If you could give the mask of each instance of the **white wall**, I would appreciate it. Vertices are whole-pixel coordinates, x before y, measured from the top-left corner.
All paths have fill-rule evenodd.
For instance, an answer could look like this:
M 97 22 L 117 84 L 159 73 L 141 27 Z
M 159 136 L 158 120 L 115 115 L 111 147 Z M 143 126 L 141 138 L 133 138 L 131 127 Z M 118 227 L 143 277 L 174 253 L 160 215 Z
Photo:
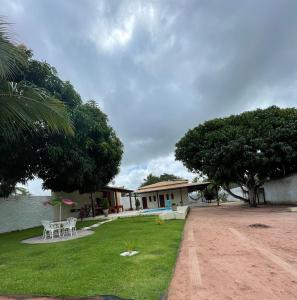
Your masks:
M 297 204 L 297 174 L 296 174 L 283 178 L 269 181 L 264 184 L 265 195 L 267 203 L 278 204 Z
M 245 195 L 242 190 L 241 187 L 237 187 L 232 189 L 231 188 L 231 192 L 235 193 L 234 194 L 246 199 L 248 198 L 248 195 Z M 227 201 L 231 201 L 232 202 L 237 201 L 239 202 L 243 200 L 241 200 L 236 198 L 231 195 L 226 191 L 222 189 L 221 188 L 220 192 L 224 192 L 227 196 Z M 264 198 L 262 193 L 259 193 L 258 195 L 259 199 L 259 203 L 264 203 Z
M 265 196 L 267 203 L 276 204 L 297 204 L 297 174 L 293 174 L 293 175 L 278 179 L 265 182 L 264 186 Z M 243 194 L 240 188 L 235 188 L 231 190 L 233 193 L 243 197 Z M 228 201 L 235 201 L 237 199 L 228 194 Z M 260 201 L 263 202 L 263 196 L 261 193 L 260 197 Z
M 169 194 L 169 199 L 174 203 L 178 205 L 180 205 L 181 197 L 183 201 L 183 205 L 185 205 L 189 203 L 188 195 L 188 191 L 187 188 L 183 188 L 180 192 L 179 188 L 178 190 L 173 190 L 159 191 L 158 193 L 159 197 L 160 195 L 164 195 L 165 203 L 166 206 L 166 194 Z M 157 192 L 150 192 L 152 193 L 148 193 L 138 194 L 138 198 L 142 208 L 142 197 L 146 197 L 147 199 L 148 208 L 158 208 Z M 174 198 L 175 199 L 171 200 L 171 194 L 173 194 Z M 156 201 L 154 201 L 154 196 L 156 197 Z M 150 196 L 152 201 L 149 201 L 149 198 Z
M 218 192 L 220 193 L 222 192 L 226 194 L 227 196 L 227 201 L 241 201 L 241 200 L 236 198 L 231 195 L 226 191 L 223 189 L 222 189 Z M 233 188 L 232 187 L 231 192 L 238 196 L 243 197 L 244 197 L 241 187 L 235 187 L 237 188 Z
M 122 196 L 121 199 L 121 203 L 123 206 L 125 211 L 126 210 L 130 210 L 130 201 L 129 196 Z M 131 195 L 132 208 L 135 209 L 136 209 L 135 203 L 135 199 L 134 195 Z
M 0 233 L 7 232 L 29 228 L 33 227 L 40 226 L 42 220 L 53 220 L 54 214 L 53 207 L 49 205 L 44 206 L 44 202 L 48 201 L 51 198 L 47 196 L 16 196 L 14 197 L 10 197 L 6 199 L 0 198 Z

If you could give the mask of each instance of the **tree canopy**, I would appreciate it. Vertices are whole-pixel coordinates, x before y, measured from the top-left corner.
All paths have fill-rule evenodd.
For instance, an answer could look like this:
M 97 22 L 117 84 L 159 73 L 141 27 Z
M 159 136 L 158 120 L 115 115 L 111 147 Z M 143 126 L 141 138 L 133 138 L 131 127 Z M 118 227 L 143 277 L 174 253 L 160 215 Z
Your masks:
M 69 108 L 73 108 L 82 103 L 81 97 L 75 90 L 70 82 L 61 80 L 58 76 L 57 70 L 46 62 L 42 62 L 32 59 L 32 53 L 27 51 L 28 60 L 29 60 L 26 68 L 24 68 L 23 73 L 21 79 L 27 82 L 31 82 L 31 85 L 36 86 L 47 91 L 52 97 L 60 100 Z
M 183 179 L 179 177 L 172 174 L 164 173 L 161 175 L 159 176 L 153 175 L 151 172 L 144 180 L 142 184 L 141 183 L 141 187 L 156 183 L 164 181 L 176 180 L 181 179 Z
M 0 128 L 2 138 L 9 139 L 15 138 L 25 130 L 30 130 L 32 134 L 36 132 L 35 128 L 40 126 L 52 131 L 63 131 L 67 134 L 73 134 L 73 130 L 71 124 L 65 105 L 52 95 L 52 97 L 42 89 L 38 88 L 32 84 L 28 84 L 23 75 L 25 70 L 29 70 L 31 65 L 27 64 L 31 54 L 32 53 L 22 46 L 18 47 L 14 45 L 11 39 L 11 35 L 8 30 L 8 24 L 0 18 L 0 104 L 1 108 L 0 113 Z
M 89 192 L 94 192 L 99 188 L 104 186 L 118 173 L 122 155 L 122 144 L 111 127 L 107 123 L 107 118 L 96 105 L 94 101 L 90 101 L 85 104 L 79 105 L 73 112 L 73 121 L 76 133 L 74 137 L 65 137 L 61 135 L 53 135 L 48 137 L 46 147 L 41 148 L 40 157 L 40 164 L 42 167 L 37 173 L 40 178 L 44 180 L 44 187 L 56 191 L 62 191 L 71 192 L 78 189 L 80 193 Z
M 175 155 L 177 160 L 182 161 L 185 166 L 192 172 L 201 172 L 206 175 L 212 180 L 222 185 L 226 190 L 230 192 L 230 184 L 235 183 L 248 190 L 250 203 L 255 206 L 257 188 L 263 184 L 268 178 L 282 176 L 297 171 L 297 110 L 294 108 L 283 109 L 273 106 L 266 109 L 258 109 L 254 111 L 250 111 L 224 118 L 219 118 L 208 121 L 188 131 L 185 135 L 176 145 Z
M 0 196 L 7 196 L 15 190 L 15 186 L 19 182 L 23 183 L 37 176 L 44 180 L 44 188 L 60 191 L 70 192 L 76 190 L 83 192 L 92 192 L 108 183 L 118 172 L 123 151 L 122 143 L 108 124 L 107 116 L 98 108 L 95 101 L 89 101 L 84 103 L 69 81 L 64 81 L 60 79 L 55 68 L 45 62 L 41 62 L 33 59 L 31 51 L 21 46 L 22 51 L 26 54 L 27 62 L 22 68 L 22 72 L 14 75 L 18 84 L 24 83 L 28 86 L 40 90 L 48 96 L 45 100 L 46 104 L 53 98 L 63 104 L 73 123 L 74 135 L 69 135 L 64 132 L 49 130 L 41 124 L 34 127 L 34 131 L 24 129 L 14 140 L 6 141 L 3 130 L 0 131 Z
M 0 18 L 0 79 L 5 80 L 9 80 L 13 78 L 17 74 L 21 71 L 22 67 L 26 66 L 26 58 L 23 52 L 13 44 L 11 37 L 11 33 L 9 31 L 9 24 L 2 18 Z

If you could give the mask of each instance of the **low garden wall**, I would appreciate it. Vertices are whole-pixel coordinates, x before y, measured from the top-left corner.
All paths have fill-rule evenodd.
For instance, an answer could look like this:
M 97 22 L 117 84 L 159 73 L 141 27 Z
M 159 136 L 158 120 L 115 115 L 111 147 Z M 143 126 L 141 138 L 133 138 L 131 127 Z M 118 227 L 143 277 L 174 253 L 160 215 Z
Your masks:
M 54 214 L 53 207 L 49 205 L 45 206 L 44 203 L 51 197 L 43 196 L 15 196 L 4 199 L 0 197 L 0 233 L 13 231 L 40 226 L 41 224 L 41 220 L 53 220 Z

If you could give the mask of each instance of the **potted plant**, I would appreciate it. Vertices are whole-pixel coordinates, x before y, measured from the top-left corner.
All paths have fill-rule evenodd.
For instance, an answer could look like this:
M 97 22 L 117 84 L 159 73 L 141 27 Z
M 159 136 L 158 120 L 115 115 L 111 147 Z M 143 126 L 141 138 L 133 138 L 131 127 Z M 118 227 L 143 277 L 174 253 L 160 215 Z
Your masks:
M 140 202 L 139 199 L 136 199 L 135 202 L 136 210 L 139 210 L 140 206 Z
M 177 210 L 177 204 L 176 203 L 172 203 L 172 210 L 175 211 Z
M 109 216 L 108 215 L 109 209 L 109 202 L 107 198 L 103 198 L 102 203 L 102 209 L 105 217 Z

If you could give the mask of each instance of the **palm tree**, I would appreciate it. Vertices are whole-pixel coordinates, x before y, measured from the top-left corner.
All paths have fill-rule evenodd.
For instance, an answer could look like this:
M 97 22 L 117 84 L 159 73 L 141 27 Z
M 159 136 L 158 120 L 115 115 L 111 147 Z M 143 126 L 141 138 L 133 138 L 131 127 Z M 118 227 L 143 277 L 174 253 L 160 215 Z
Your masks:
M 4 20 L 0 18 L 0 130 L 1 134 L 7 137 L 15 137 L 17 133 L 23 130 L 29 130 L 33 133 L 37 124 L 45 127 L 52 131 L 57 131 L 72 135 L 73 133 L 73 128 L 69 118 L 67 110 L 64 104 L 60 101 L 51 97 L 41 90 L 25 83 L 17 83 L 9 82 L 14 76 L 20 72 L 22 68 L 26 66 L 27 62 L 25 55 L 20 49 L 13 44 L 11 36 L 8 30 L 8 24 Z
M 25 196 L 29 196 L 31 195 L 27 188 L 18 186 L 16 187 L 15 188 L 15 192 L 12 194 L 16 195 Z

